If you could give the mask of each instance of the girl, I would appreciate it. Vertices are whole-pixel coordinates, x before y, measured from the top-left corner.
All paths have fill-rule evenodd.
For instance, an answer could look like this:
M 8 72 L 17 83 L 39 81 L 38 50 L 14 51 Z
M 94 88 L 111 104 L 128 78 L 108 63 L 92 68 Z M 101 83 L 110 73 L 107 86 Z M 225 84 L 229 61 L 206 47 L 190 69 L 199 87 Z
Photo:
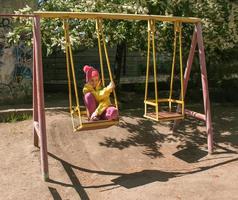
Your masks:
M 118 109 L 113 106 L 112 105 L 110 99 L 110 94 L 113 90 L 115 87 L 114 83 L 112 82 L 106 87 L 102 88 L 98 71 L 94 68 L 90 66 L 86 65 L 85 65 L 83 69 L 85 73 L 86 77 L 86 83 L 84 86 L 83 90 L 84 98 L 84 102 L 87 109 L 88 118 L 93 121 L 100 120 L 113 120 L 118 119 Z

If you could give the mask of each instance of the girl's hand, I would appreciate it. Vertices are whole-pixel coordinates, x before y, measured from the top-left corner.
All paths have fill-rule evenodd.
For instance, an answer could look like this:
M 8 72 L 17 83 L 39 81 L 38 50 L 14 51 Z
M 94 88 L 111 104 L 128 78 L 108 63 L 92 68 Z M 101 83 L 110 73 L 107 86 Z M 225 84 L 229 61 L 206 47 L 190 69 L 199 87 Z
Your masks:
M 101 85 L 101 81 L 102 80 L 98 81 L 96 88 L 99 88 Z
M 108 85 L 108 89 L 109 87 L 112 91 L 115 87 L 115 85 L 113 81 L 109 83 L 111 84 Z
M 96 112 L 93 112 L 90 118 L 91 121 L 98 121 L 99 119 L 99 117 L 98 117 Z

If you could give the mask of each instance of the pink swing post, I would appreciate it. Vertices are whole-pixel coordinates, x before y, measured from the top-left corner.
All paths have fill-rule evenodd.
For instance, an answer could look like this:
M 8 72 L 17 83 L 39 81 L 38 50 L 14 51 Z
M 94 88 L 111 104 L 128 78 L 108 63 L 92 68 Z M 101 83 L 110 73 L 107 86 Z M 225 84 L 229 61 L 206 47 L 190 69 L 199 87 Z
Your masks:
M 207 134 L 207 138 L 208 152 L 211 153 L 212 153 L 213 149 L 213 132 L 212 127 L 211 114 L 210 103 L 209 94 L 208 83 L 206 66 L 205 57 L 204 45 L 203 43 L 202 30 L 201 23 L 197 23 L 196 26 L 197 35 L 199 54 L 200 63 L 201 73 L 202 86 L 203 94 L 203 98 L 205 115 L 206 125 Z
M 36 54 L 35 56 L 36 52 L 35 43 L 36 43 L 35 39 L 34 26 L 34 17 L 33 19 L 33 50 L 33 96 L 32 94 L 33 102 L 33 122 L 38 122 L 38 114 L 37 105 L 38 107 L 37 102 L 37 91 L 36 74 L 36 63 L 35 58 L 36 60 Z M 34 125 L 33 127 L 33 140 L 34 146 L 38 147 L 39 145 L 39 139 Z
M 195 24 L 195 27 L 193 35 L 189 54 L 185 71 L 184 76 L 184 99 L 186 94 L 186 93 L 191 71 L 193 61 L 196 47 L 198 45 L 199 56 L 201 73 L 202 87 L 203 94 L 204 110 L 205 114 L 203 114 L 193 111 L 186 109 L 185 110 L 185 114 L 193 117 L 200 120 L 205 121 L 206 125 L 207 139 L 208 152 L 211 153 L 213 152 L 213 135 L 211 117 L 210 103 L 208 85 L 206 66 L 205 57 L 204 45 L 203 43 L 202 30 L 201 23 L 199 22 Z M 176 120 L 173 129 L 175 130 L 181 120 Z M 181 109 L 179 105 L 177 108 L 178 112 Z
M 33 129 L 34 145 L 38 147 L 38 140 L 40 143 L 40 149 L 41 165 L 41 169 L 43 177 L 45 181 L 49 179 L 48 165 L 47 144 L 46 129 L 45 118 L 45 114 L 44 107 L 45 109 L 44 100 L 43 75 L 42 59 L 41 42 L 40 21 L 40 17 L 36 15 L 33 19 L 33 39 L 34 43 L 33 48 L 34 48 L 33 53 L 33 104 L 33 109 L 34 131 Z

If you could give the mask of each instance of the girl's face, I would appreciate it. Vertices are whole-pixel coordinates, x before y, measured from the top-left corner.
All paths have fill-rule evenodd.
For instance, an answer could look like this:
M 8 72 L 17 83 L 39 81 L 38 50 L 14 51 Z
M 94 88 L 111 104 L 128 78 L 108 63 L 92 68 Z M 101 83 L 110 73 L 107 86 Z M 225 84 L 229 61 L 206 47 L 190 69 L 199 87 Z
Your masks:
M 98 84 L 99 82 L 99 77 L 95 76 L 97 77 L 92 77 L 89 81 L 88 83 L 91 85 L 92 85 L 93 89 L 94 87 L 95 89 Z

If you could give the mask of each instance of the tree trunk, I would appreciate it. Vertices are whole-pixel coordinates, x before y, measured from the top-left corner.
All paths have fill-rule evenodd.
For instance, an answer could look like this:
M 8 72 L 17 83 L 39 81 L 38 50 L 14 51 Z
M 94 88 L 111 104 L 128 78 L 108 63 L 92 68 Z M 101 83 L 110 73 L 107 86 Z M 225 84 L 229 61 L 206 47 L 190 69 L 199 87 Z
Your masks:
M 125 68 L 126 62 L 126 42 L 124 41 L 122 42 L 117 44 L 115 60 L 114 69 L 115 80 L 114 80 L 117 87 L 120 83 L 120 80 L 122 68 L 123 70 L 123 74 L 127 73 L 126 72 Z
M 122 65 L 123 69 L 123 76 L 127 75 L 126 74 L 126 61 L 127 53 L 126 55 L 127 51 L 126 42 L 124 46 L 123 57 L 123 67 Z

